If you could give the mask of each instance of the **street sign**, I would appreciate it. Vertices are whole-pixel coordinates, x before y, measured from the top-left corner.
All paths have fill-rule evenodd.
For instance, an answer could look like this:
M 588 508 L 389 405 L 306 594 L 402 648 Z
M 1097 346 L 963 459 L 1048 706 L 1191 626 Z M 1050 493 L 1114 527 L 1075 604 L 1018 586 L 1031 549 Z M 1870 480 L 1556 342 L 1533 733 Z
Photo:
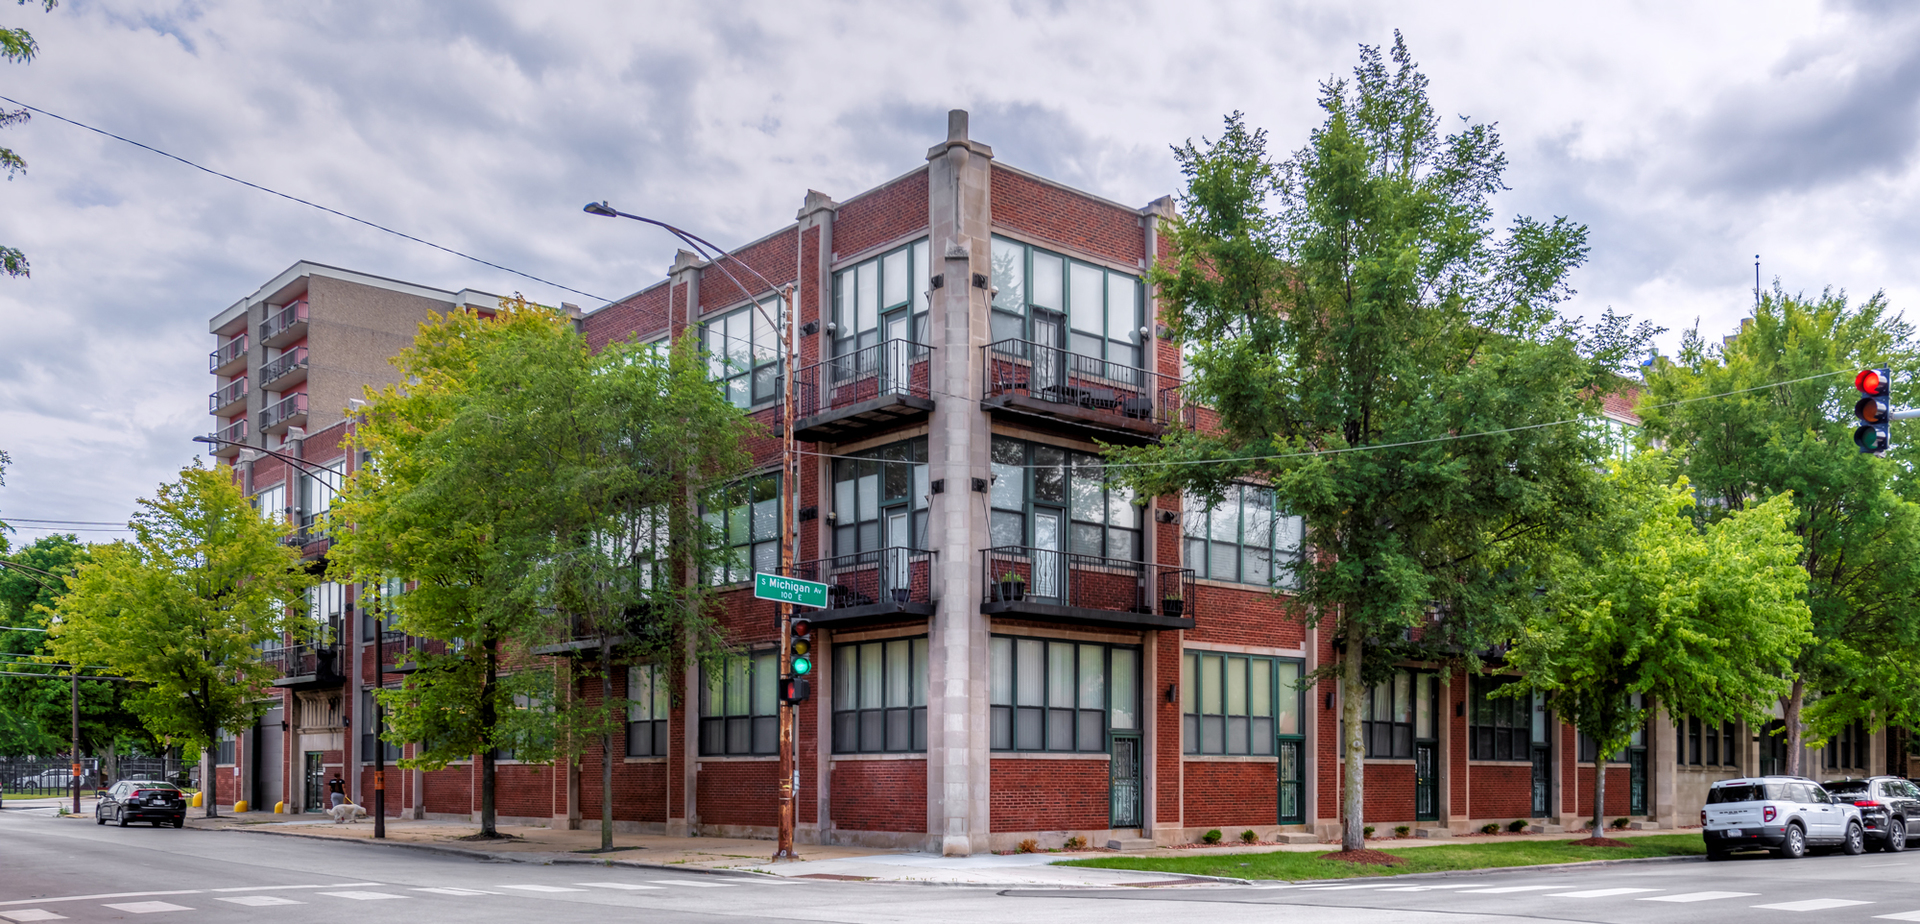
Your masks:
M 754 597 L 801 606 L 823 609 L 827 607 L 828 585 L 824 583 L 756 572 Z

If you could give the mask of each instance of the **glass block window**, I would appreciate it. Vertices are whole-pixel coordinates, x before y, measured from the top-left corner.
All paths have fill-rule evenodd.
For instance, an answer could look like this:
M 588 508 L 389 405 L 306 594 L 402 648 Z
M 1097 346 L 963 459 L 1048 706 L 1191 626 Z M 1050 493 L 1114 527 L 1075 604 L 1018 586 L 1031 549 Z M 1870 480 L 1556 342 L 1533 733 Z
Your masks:
M 838 753 L 925 752 L 928 638 L 920 637 L 834 645 L 833 650 L 833 752 Z

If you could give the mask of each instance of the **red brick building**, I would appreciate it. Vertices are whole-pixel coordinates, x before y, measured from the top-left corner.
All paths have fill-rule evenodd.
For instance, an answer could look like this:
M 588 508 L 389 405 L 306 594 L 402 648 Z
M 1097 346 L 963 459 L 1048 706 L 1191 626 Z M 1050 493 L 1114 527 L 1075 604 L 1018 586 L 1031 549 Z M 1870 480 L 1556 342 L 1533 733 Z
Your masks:
M 1305 536 L 1262 486 L 1242 485 L 1211 511 L 1166 496 L 1141 502 L 1100 480 L 1100 445 L 1143 443 L 1202 412 L 1179 402 L 1181 359 L 1143 277 L 1173 203 L 1118 204 L 1000 163 L 954 112 L 948 136 L 908 173 L 841 201 L 809 190 L 794 221 L 733 252 L 769 281 L 797 286 L 796 428 L 804 452 L 797 504 L 799 574 L 831 585 L 830 607 L 818 613 L 815 692 L 797 718 L 800 843 L 867 843 L 963 854 L 1082 837 L 1098 845 L 1190 842 L 1209 829 L 1312 841 L 1335 836 L 1339 811 L 1338 704 L 1334 684 L 1297 685 L 1332 655 L 1326 634 L 1308 627 L 1285 591 L 1285 563 L 1301 553 Z M 719 512 L 742 565 L 725 591 L 725 623 L 742 654 L 715 677 L 693 670 L 673 689 L 665 665 L 631 665 L 614 692 L 633 703 L 612 793 L 616 826 L 631 831 L 772 836 L 776 805 L 773 605 L 750 598 L 750 573 L 778 567 L 778 443 L 755 448 L 765 466 L 743 507 Z M 1401 824 L 1437 837 L 1509 820 L 1571 826 L 1590 804 L 1594 755 L 1537 704 L 1486 695 L 1502 680 L 1408 667 L 1367 697 L 1367 819 L 1384 833 Z M 344 769 L 363 804 L 371 794 L 367 694 L 406 642 L 353 619 L 353 588 L 317 592 L 316 611 L 340 627 L 332 673 L 302 650 L 288 655 L 283 707 L 237 748 L 242 792 L 308 806 L 312 774 Z M 593 345 L 701 331 L 727 395 L 778 430 L 780 374 L 773 290 L 742 291 L 727 274 L 683 251 L 665 279 L 579 319 Z M 1610 812 L 1657 825 L 1691 824 L 1709 780 L 1770 768 L 1753 731 L 1662 719 L 1607 767 Z M 600 816 L 599 752 L 570 767 L 502 765 L 500 812 L 510 820 L 591 828 Z M 390 774 L 394 814 L 467 817 L 477 808 L 477 768 L 460 764 L 439 772 Z M 351 429 L 333 416 L 293 443 L 299 458 L 353 465 Z M 1861 735 L 1812 758 L 1835 775 L 1886 766 L 1883 735 Z M 289 310 L 294 283 L 280 282 L 214 324 L 223 336 Z M 305 477 L 267 456 L 243 462 L 250 489 L 261 495 Z M 328 274 L 309 271 L 309 312 L 317 337 Z M 285 391 L 247 405 L 270 432 Z M 1635 426 L 1625 399 L 1608 403 L 1609 427 Z M 467 293 L 435 293 L 439 305 L 490 304 Z

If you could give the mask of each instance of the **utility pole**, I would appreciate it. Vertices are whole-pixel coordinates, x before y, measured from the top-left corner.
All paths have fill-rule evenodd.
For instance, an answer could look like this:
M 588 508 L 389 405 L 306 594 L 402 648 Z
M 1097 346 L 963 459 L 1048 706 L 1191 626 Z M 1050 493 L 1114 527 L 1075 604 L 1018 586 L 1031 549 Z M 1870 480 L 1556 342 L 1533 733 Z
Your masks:
M 72 813 L 76 815 L 80 813 L 81 774 L 82 766 L 80 750 L 80 713 L 77 668 L 71 668 L 74 672 L 70 674 L 71 684 L 71 772 L 70 783 L 72 787 Z

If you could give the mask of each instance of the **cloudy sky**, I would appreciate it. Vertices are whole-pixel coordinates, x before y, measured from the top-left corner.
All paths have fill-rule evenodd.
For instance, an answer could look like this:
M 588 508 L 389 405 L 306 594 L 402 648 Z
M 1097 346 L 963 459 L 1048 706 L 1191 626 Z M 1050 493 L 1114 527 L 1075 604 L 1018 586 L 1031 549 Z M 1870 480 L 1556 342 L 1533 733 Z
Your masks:
M 582 215 L 580 205 L 595 198 L 683 225 L 723 245 L 747 241 L 789 221 L 809 187 L 843 198 L 918 165 L 956 107 L 1001 160 L 1134 205 L 1178 189 L 1168 145 L 1218 131 L 1222 114 L 1240 109 L 1284 151 L 1298 147 L 1314 123 L 1316 83 L 1352 68 L 1358 43 L 1383 44 L 1402 28 L 1443 112 L 1498 123 L 1512 160 L 1502 212 L 1569 216 L 1590 226 L 1593 258 L 1577 275 L 1575 311 L 1594 316 L 1607 306 L 1669 326 L 1665 346 L 1697 318 L 1711 335 L 1729 330 L 1750 305 L 1754 254 L 1788 290 L 1886 291 L 1896 307 L 1920 317 L 1920 5 L 1903 2 L 1262 2 L 630 2 L 67 0 L 48 14 L 0 1 L 0 25 L 30 27 L 43 51 L 30 65 L 0 63 L 0 94 L 590 294 L 614 299 L 658 279 L 676 249 L 664 233 Z M 193 457 L 191 436 L 208 431 L 207 319 L 302 258 L 430 285 L 597 304 L 236 185 L 46 117 L 0 138 L 29 161 L 29 173 L 0 186 L 0 242 L 28 252 L 31 280 L 0 280 L 0 447 L 12 455 L 0 507 L 7 517 L 123 522 L 139 498 Z

